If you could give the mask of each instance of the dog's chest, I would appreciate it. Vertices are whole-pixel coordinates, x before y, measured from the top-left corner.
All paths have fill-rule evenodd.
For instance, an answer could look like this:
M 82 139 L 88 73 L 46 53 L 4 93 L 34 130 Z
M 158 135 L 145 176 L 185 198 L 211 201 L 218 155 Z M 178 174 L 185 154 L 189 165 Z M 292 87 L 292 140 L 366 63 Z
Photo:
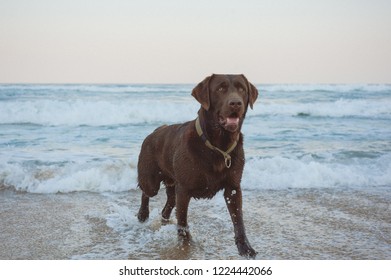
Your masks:
M 213 182 L 205 182 L 192 189 L 191 190 L 190 192 L 191 196 L 197 199 L 200 198 L 210 198 L 214 197 L 216 193 L 223 189 L 226 185 L 220 182 L 216 182 L 212 181 Z
M 222 159 L 221 161 L 217 161 L 212 164 L 212 167 L 213 173 L 217 173 L 220 174 L 224 171 L 226 171 L 227 167 L 224 161 Z

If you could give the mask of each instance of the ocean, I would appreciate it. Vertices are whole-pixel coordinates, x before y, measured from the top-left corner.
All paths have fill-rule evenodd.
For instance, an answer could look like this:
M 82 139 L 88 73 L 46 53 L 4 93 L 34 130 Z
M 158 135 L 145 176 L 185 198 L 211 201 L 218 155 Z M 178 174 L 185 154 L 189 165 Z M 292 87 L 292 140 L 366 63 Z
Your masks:
M 178 123 L 195 119 L 200 106 L 191 95 L 193 84 L 0 84 L 0 241 L 0 259 L 179 259 L 183 258 L 204 259 L 222 259 L 239 258 L 234 244 L 232 227 L 221 193 L 211 200 L 192 201 L 189 211 L 189 221 L 194 240 L 190 248 L 185 248 L 176 240 L 175 221 L 168 225 L 161 226 L 159 214 L 164 204 L 165 193 L 161 192 L 151 205 L 151 217 L 145 224 L 138 223 L 136 216 L 141 193 L 137 188 L 137 159 L 143 139 L 159 125 Z M 372 259 L 391 258 L 391 84 L 259 84 L 259 96 L 253 111 L 249 109 L 243 127 L 246 163 L 242 181 L 244 212 L 249 241 L 259 253 L 257 257 L 267 259 Z M 217 222 L 211 226 L 210 218 Z

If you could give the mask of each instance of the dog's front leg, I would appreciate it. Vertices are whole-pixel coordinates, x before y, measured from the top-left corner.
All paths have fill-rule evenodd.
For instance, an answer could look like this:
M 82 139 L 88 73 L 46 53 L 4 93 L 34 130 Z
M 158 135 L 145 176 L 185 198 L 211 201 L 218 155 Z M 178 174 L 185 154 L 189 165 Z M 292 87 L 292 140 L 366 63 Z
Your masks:
M 242 193 L 240 188 L 225 188 L 224 195 L 227 206 L 233 223 L 235 236 L 235 242 L 237 246 L 240 255 L 244 256 L 255 257 L 256 253 L 249 243 L 246 236 L 245 229 L 243 221 L 242 208 Z
M 187 222 L 187 216 L 189 203 L 191 198 L 187 192 L 183 190 L 179 187 L 177 187 L 176 190 L 176 208 L 177 224 L 178 234 L 179 236 L 184 238 L 189 239 L 191 238 Z

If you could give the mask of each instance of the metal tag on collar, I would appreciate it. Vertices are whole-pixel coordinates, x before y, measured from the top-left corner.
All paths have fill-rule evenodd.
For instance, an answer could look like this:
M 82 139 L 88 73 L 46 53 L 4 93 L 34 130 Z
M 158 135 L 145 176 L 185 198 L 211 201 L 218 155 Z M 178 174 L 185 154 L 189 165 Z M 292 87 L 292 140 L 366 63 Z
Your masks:
M 231 156 L 227 154 L 224 155 L 225 162 L 225 166 L 228 168 L 232 167 L 231 166 Z

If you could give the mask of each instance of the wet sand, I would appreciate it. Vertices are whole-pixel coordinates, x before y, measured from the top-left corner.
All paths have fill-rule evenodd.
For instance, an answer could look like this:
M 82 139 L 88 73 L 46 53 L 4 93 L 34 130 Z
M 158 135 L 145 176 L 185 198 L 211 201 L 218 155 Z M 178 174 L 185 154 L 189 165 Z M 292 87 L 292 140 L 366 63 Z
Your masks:
M 167 225 L 162 225 L 159 214 L 164 204 L 165 192 L 161 191 L 158 196 L 151 201 L 151 217 L 145 224 L 139 224 L 135 215 L 139 206 L 139 190 L 120 193 L 110 193 L 104 194 L 81 192 L 62 194 L 32 194 L 2 188 L 0 192 L 0 259 L 243 259 L 238 255 L 233 239 L 233 230 L 221 193 L 211 200 L 191 201 L 189 211 L 189 221 L 193 239 L 191 245 L 183 244 L 176 238 L 175 219 Z M 391 259 L 391 191 L 388 187 L 378 188 L 369 189 L 296 189 L 244 191 L 244 217 L 249 240 L 258 253 L 257 259 L 299 260 L 316 259 Z

